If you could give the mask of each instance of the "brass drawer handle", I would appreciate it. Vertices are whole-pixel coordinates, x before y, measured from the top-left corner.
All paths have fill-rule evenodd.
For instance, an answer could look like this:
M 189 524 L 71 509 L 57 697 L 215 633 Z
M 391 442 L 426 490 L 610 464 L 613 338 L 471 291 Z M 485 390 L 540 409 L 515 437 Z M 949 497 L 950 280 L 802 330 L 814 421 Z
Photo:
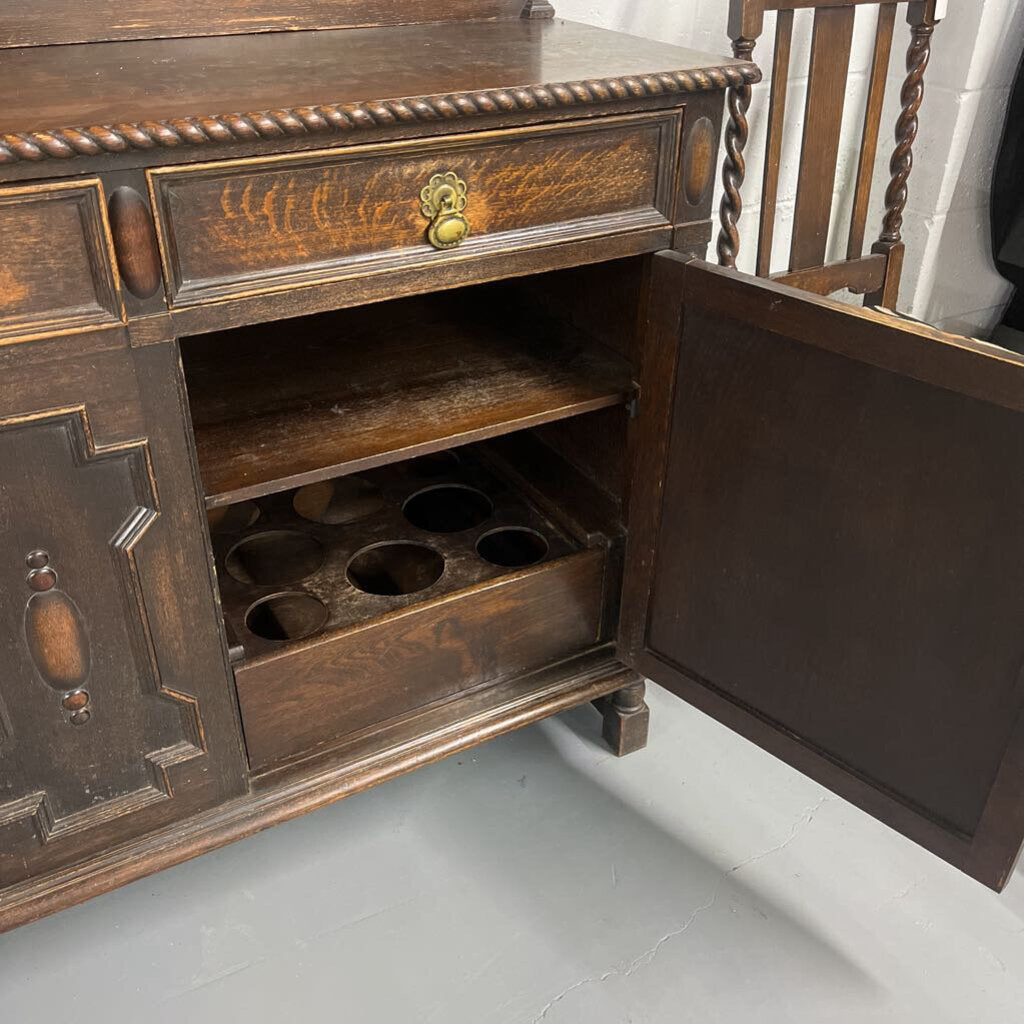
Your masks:
M 467 205 L 467 184 L 451 171 L 433 175 L 421 192 L 421 211 L 423 216 L 431 221 L 427 234 L 429 242 L 437 249 L 449 249 L 459 245 L 470 233 L 470 225 L 463 213 Z

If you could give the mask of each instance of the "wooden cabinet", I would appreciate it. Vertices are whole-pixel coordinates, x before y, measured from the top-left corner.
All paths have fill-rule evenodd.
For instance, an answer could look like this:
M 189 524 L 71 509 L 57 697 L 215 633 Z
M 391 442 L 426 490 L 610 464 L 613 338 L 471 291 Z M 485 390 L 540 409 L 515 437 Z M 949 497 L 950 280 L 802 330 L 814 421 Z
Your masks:
M 132 352 L 124 328 L 61 336 L 0 349 L 4 387 L 0 421 L 0 523 L 4 564 L 0 602 L 5 666 L 0 691 L 0 880 L 7 886 L 27 881 L 243 792 L 242 758 L 190 458 L 177 360 L 172 343 Z
M 0 926 L 9 928 L 561 710 L 594 701 L 613 749 L 623 755 L 646 743 L 648 676 L 991 886 L 1003 885 L 1024 835 L 1021 613 L 1024 541 L 1020 518 L 1024 358 L 704 264 L 725 90 L 731 88 L 729 187 L 734 188 L 744 96 L 760 73 L 747 59 L 717 59 L 551 19 L 549 4 L 489 1 L 444 8 L 338 1 L 323 5 L 325 22 L 264 33 L 278 5 L 266 0 L 237 22 L 150 5 L 131 31 L 110 24 L 0 16 L 0 85 L 19 100 L 0 119 L 0 293 L 0 584 Z M 81 90 L 97 76 L 105 87 L 85 105 Z

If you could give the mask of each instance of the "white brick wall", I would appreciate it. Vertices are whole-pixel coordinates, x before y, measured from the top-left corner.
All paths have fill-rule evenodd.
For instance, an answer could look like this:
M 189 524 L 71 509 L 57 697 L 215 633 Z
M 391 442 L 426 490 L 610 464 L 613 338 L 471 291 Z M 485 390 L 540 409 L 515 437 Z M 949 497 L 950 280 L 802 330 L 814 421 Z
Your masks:
M 989 228 L 989 194 L 993 164 L 1001 136 L 1005 110 L 1024 39 L 1024 0 L 950 0 L 947 17 L 936 29 L 925 85 L 925 97 L 903 232 L 908 247 L 899 307 L 922 319 L 956 331 L 984 335 L 998 319 L 1011 291 L 992 264 Z M 716 53 L 728 53 L 727 19 L 729 0 L 553 0 L 559 16 Z M 858 8 L 836 189 L 838 203 L 831 234 L 830 259 L 844 256 L 875 25 L 875 7 Z M 812 14 L 799 10 L 795 21 L 785 139 L 775 237 L 776 269 L 783 269 L 791 231 Z M 899 12 L 865 246 L 878 235 L 909 32 L 902 4 Z M 767 84 L 754 87 L 741 234 L 741 269 L 752 270 L 767 118 Z M 774 15 L 768 15 L 754 57 L 769 78 L 774 40 Z

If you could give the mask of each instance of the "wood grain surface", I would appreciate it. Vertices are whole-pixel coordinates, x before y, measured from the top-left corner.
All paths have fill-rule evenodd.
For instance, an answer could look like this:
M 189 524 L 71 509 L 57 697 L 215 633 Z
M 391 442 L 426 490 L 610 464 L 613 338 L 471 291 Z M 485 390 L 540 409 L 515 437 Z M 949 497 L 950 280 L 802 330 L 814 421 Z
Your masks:
M 456 4 L 446 4 L 433 0 L 404 0 L 399 6 L 386 0 L 223 0 L 215 5 L 201 0 L 92 0 L 86 6 L 74 0 L 34 0 L 30 3 L 9 5 L 0 11 L 0 48 L 170 37 L 190 37 L 386 25 L 519 18 L 527 0 L 461 0 Z
M 99 180 L 89 179 L 82 181 L 0 189 L 0 342 L 119 322 L 124 316 L 118 279 L 114 270 L 112 249 Z M 53 252 L 60 251 L 60 272 L 53 271 Z
M 1004 885 L 1024 837 L 1024 691 L 1021 687 L 1024 539 L 1019 510 L 1024 502 L 1024 358 L 708 266 L 658 257 L 656 286 L 666 297 L 654 320 L 681 338 L 677 365 L 650 367 L 641 382 L 660 420 L 645 427 L 659 433 L 669 413 L 669 438 L 654 446 L 643 483 L 635 485 L 626 594 L 649 605 L 645 622 L 634 603 L 627 608 L 638 669 L 996 889 Z
M 545 666 L 598 643 L 604 556 L 596 548 L 409 608 L 342 633 L 325 636 L 296 649 L 237 668 L 236 679 L 249 758 L 254 768 L 263 768 L 282 759 L 337 743 L 340 737 L 381 724 L 436 701 Z
M 241 161 L 150 173 L 172 307 L 293 286 L 312 281 L 457 260 L 491 251 L 670 224 L 672 217 L 671 183 L 678 152 L 678 115 L 662 113 L 551 127 L 526 129 L 282 158 L 270 161 Z M 426 239 L 429 222 L 421 210 L 421 191 L 435 174 L 450 171 L 466 182 L 471 237 L 455 249 L 440 253 Z
M 512 21 L 400 27 L 61 46 L 8 50 L 0 64 L 0 93 L 7 101 L 0 113 L 0 136 L 56 131 L 71 126 L 129 126 L 109 146 L 102 131 L 84 145 L 83 153 L 120 152 L 141 148 L 233 141 L 233 130 L 228 123 L 218 129 L 208 119 L 239 112 L 297 110 L 328 104 L 338 108 L 336 125 L 298 114 L 266 129 L 269 138 L 413 121 L 441 121 L 480 114 L 609 103 L 664 94 L 723 89 L 730 78 L 754 80 L 760 76 L 753 64 L 565 21 Z M 238 139 L 251 140 L 264 134 L 258 118 L 238 128 Z M 411 100 L 399 116 L 378 104 L 402 98 Z M 73 156 L 81 140 L 68 136 L 62 143 Z M 200 118 L 188 131 L 173 121 Z M 40 157 L 48 154 L 46 139 L 38 139 Z M 558 88 L 531 92 L 535 85 Z
M 191 340 L 183 350 L 200 468 L 208 505 L 214 506 L 597 409 L 625 403 L 631 394 L 632 377 L 624 362 L 597 347 L 546 333 L 530 339 L 488 321 L 460 315 L 458 298 L 447 296 L 286 322 Z

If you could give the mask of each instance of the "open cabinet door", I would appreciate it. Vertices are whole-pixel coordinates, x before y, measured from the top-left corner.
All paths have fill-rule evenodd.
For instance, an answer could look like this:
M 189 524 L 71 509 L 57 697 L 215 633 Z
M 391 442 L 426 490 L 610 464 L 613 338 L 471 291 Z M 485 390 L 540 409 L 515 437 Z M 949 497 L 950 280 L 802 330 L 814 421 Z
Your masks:
M 634 668 L 989 886 L 1000 890 L 1013 870 L 1024 827 L 1024 356 L 854 308 L 674 254 L 657 255 L 636 435 L 621 636 L 622 655 Z

